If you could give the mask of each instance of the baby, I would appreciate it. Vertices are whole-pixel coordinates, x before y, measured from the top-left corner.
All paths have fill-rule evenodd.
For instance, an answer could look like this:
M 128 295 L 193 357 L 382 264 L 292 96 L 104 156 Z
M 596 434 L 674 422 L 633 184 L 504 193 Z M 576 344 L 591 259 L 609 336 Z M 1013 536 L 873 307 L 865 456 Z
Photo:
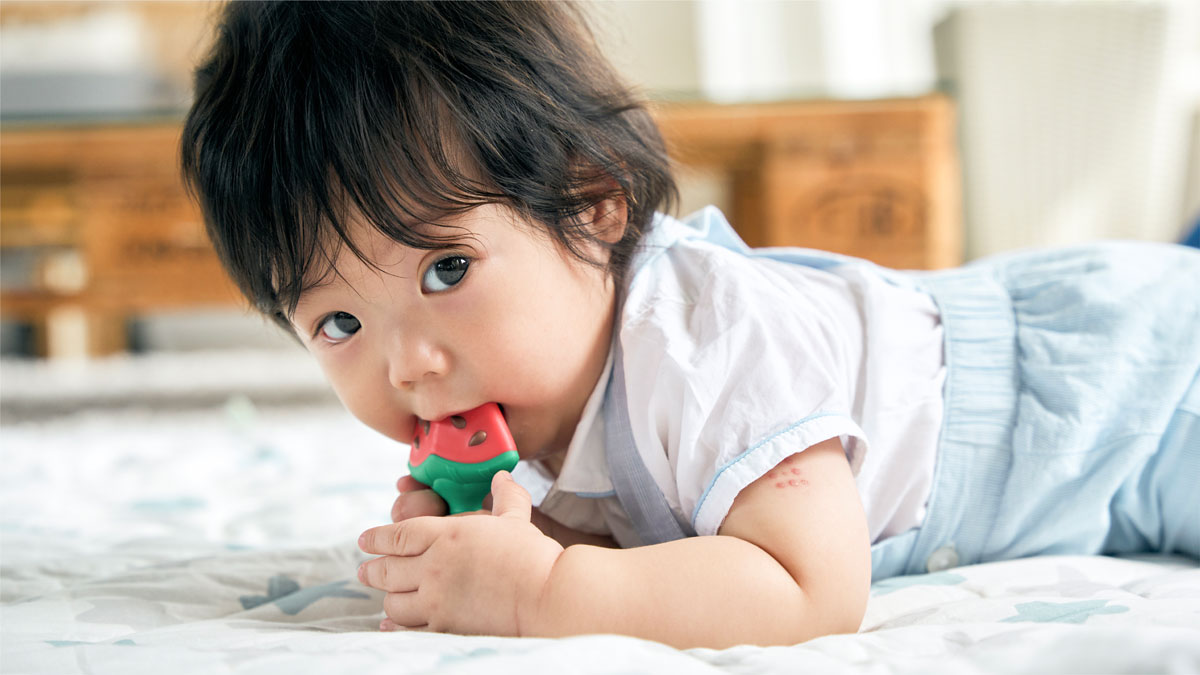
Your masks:
M 940 273 L 900 273 L 847 257 L 800 249 L 748 250 L 713 208 L 681 221 L 667 216 L 675 190 L 662 141 L 645 109 L 602 58 L 575 7 L 565 3 L 280 3 L 235 3 L 226 8 L 214 49 L 199 68 L 182 144 L 183 170 L 203 208 L 209 233 L 227 270 L 253 305 L 296 336 L 317 359 L 345 406 L 364 423 L 401 443 L 412 439 L 415 425 L 498 402 L 524 462 L 554 481 L 538 508 L 506 471 L 493 478 L 491 510 L 447 518 L 443 500 L 410 477 L 401 477 L 391 523 L 363 533 L 359 547 L 378 556 L 358 569 L 361 581 L 385 592 L 383 627 L 518 636 L 619 632 L 681 647 L 788 644 L 859 627 L 872 579 L 1036 554 L 1162 551 L 1200 555 L 1200 254 L 1181 247 L 1128 243 L 1019 254 Z

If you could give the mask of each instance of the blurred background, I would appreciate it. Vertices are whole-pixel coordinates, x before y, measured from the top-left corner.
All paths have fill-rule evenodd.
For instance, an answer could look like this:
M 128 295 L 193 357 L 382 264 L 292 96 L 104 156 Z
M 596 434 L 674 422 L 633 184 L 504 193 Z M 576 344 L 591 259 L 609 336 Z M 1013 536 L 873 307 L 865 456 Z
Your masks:
M 623 0 L 586 3 L 598 38 L 611 59 L 651 99 L 677 163 L 683 194 L 682 213 L 716 203 L 752 245 L 800 245 L 837 250 L 901 268 L 937 268 L 1011 249 L 1111 238 L 1180 241 L 1200 216 L 1200 4 L 1191 0 L 994 2 L 938 0 Z M 260 397 L 327 396 L 316 372 L 289 338 L 245 309 L 215 263 L 196 212 L 179 183 L 176 160 L 179 127 L 189 101 L 190 70 L 207 45 L 219 3 L 204 2 L 6 2 L 0 5 L 0 345 L 0 412 L 12 420 L 44 410 L 133 397 L 222 399 L 234 390 Z

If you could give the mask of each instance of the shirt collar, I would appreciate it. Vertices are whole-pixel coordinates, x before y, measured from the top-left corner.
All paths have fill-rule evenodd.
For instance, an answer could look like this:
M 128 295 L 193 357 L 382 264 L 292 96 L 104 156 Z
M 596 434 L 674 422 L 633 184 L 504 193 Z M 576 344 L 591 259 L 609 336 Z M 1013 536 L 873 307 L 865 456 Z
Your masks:
M 605 452 L 604 420 L 601 414 L 612 367 L 613 355 L 610 348 L 603 371 L 587 401 L 579 422 L 570 442 L 561 470 L 550 489 L 549 495 L 559 492 L 568 492 L 583 496 L 599 496 L 611 493 L 613 489 L 609 474 Z

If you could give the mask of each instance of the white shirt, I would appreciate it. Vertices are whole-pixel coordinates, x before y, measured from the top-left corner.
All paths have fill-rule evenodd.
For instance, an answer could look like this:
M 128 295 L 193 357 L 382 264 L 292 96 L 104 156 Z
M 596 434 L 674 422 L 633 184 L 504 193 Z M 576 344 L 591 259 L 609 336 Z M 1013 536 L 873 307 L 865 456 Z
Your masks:
M 673 510 L 691 523 L 699 536 L 716 534 L 739 492 L 789 456 L 832 437 L 842 439 L 865 509 L 873 542 L 919 525 L 924 517 L 941 420 L 944 371 L 940 320 L 930 296 L 890 281 L 870 264 L 841 265 L 825 270 L 745 255 L 704 240 L 735 237 L 719 211 L 709 206 L 683 222 L 660 215 L 632 264 L 634 273 L 619 322 L 632 433 L 640 456 Z M 620 544 L 635 542 L 631 524 L 614 493 L 605 457 L 604 422 L 600 413 L 612 363 L 612 356 L 587 403 L 558 476 L 541 502 L 540 510 L 564 525 L 586 532 L 613 535 Z

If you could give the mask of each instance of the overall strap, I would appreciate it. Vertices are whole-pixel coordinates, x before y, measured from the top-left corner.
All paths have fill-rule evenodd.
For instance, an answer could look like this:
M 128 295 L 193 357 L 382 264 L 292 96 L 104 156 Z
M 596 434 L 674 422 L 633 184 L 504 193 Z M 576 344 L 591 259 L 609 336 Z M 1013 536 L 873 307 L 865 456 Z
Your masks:
M 636 447 L 630 423 L 621 348 L 618 338 L 614 343 L 613 364 L 603 406 L 605 433 L 606 457 L 612 483 L 618 499 L 633 525 L 643 545 L 655 544 L 696 535 L 689 523 L 680 521 L 668 504 L 664 495 L 649 473 Z

